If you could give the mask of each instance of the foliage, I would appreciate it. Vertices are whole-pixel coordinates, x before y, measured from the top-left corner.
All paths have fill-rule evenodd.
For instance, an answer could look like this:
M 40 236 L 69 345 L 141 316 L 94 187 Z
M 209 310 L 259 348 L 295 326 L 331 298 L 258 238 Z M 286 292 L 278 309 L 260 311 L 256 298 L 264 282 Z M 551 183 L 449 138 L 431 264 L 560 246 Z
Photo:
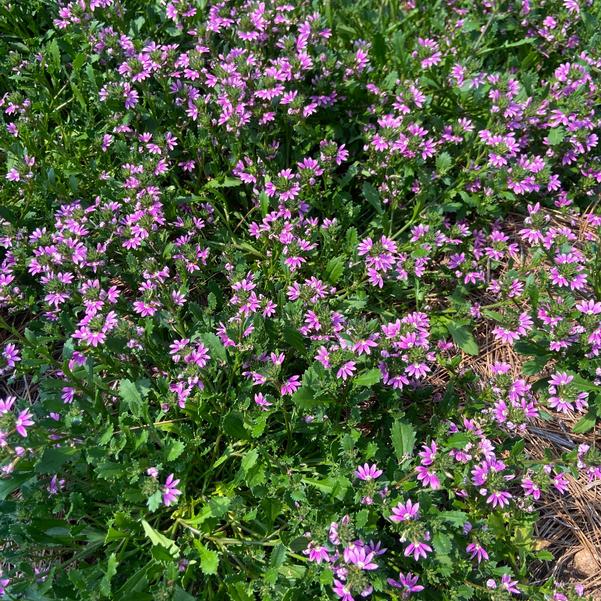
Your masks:
M 77 0 L 67 3 L 35 0 L 0 4 L 0 174 L 0 374 L 7 390 L 0 399 L 0 597 L 29 600 L 354 599 L 577 599 L 584 588 L 531 578 L 532 562 L 554 560 L 534 539 L 537 508 L 550 489 L 565 493 L 570 478 L 601 479 L 599 450 L 586 444 L 538 459 L 526 450 L 523 437 L 535 424 L 564 416 L 577 434 L 594 429 L 601 410 L 601 289 L 599 191 L 599 5 L 587 0 L 536 0 L 488 2 L 221 0 Z M 486 379 L 468 366 L 486 366 L 491 340 L 515 360 L 491 362 Z

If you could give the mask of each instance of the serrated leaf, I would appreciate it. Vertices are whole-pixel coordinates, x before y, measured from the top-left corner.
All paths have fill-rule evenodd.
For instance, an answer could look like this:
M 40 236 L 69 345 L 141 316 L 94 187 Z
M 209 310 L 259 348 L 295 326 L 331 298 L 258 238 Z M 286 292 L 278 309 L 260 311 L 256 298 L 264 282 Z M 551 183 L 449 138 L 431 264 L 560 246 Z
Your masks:
M 242 415 L 238 412 L 231 412 L 225 416 L 223 426 L 224 432 L 233 438 L 242 440 L 243 439 L 249 439 L 249 434 L 244 426 L 244 421 Z
M 295 329 L 289 326 L 284 326 L 283 331 L 283 336 L 286 342 L 302 355 L 306 354 L 306 347 L 305 342 L 302 335 Z
M 596 417 L 594 413 L 589 413 L 583 417 L 573 426 L 572 431 L 573 433 L 580 434 L 586 433 L 594 428 L 596 424 Z
M 312 390 L 305 386 L 301 386 L 292 396 L 292 401 L 300 408 L 304 410 L 308 410 L 314 408 L 318 403 L 314 398 Z
M 215 496 L 210 499 L 208 504 L 212 515 L 217 518 L 223 517 L 227 512 L 229 508 L 232 500 L 228 497 Z
M 326 266 L 324 274 L 326 280 L 332 284 L 336 284 L 340 278 L 344 271 L 345 261 L 344 257 L 334 257 L 330 259 Z
M 411 424 L 398 420 L 393 423 L 391 430 L 391 437 L 396 457 L 398 461 L 401 461 L 412 455 L 416 439 L 416 433 Z
M 252 449 L 242 458 L 241 465 L 242 472 L 246 475 L 251 468 L 256 464 L 258 457 L 258 453 L 257 449 Z
M 284 563 L 286 556 L 287 552 L 286 547 L 281 543 L 276 544 L 271 552 L 269 565 L 273 568 L 278 568 Z
M 453 162 L 451 157 L 449 153 L 444 151 L 437 155 L 436 162 L 436 166 L 437 172 L 441 175 L 447 172 L 451 167 Z
M 41 461 L 36 465 L 35 472 L 41 474 L 54 474 L 59 471 L 63 464 L 71 460 L 75 455 L 79 453 L 77 449 L 66 447 L 51 448 L 45 448 Z
M 128 379 L 121 379 L 119 385 L 119 395 L 126 406 L 135 417 L 142 417 L 143 402 L 150 390 L 150 381 L 146 379 L 137 380 L 135 383 Z
M 217 360 L 226 361 L 227 357 L 225 347 L 217 335 L 210 333 L 201 333 L 198 337 L 204 344 L 209 350 L 210 358 Z
M 447 328 L 455 344 L 467 354 L 472 355 L 477 355 L 479 352 L 479 347 L 473 335 L 465 325 L 460 325 L 451 323 L 447 323 Z
M 19 488 L 23 484 L 32 478 L 32 474 L 18 474 L 14 473 L 9 475 L 9 477 L 0 479 L 0 501 L 6 500 L 7 496 Z
M 216 551 L 209 549 L 203 544 L 199 540 L 195 539 L 194 544 L 198 552 L 200 559 L 200 565 L 202 572 L 206 575 L 213 575 L 217 573 L 219 562 L 219 557 Z
M 363 386 L 368 387 L 373 385 L 379 382 L 381 378 L 381 373 L 378 368 L 374 368 L 367 371 L 363 372 L 353 379 L 354 384 L 358 386 Z
M 49 69 L 52 73 L 56 73 L 59 71 L 61 63 L 61 56 L 59 47 L 56 39 L 53 39 L 47 47 L 47 50 L 49 58 Z
M 454 525 L 454 526 L 461 527 L 467 522 L 467 515 L 465 512 L 454 510 L 450 510 L 448 511 L 443 511 L 438 514 L 439 518 Z
M 164 547 L 168 551 L 170 556 L 174 558 L 179 557 L 179 548 L 174 541 L 156 530 L 146 521 L 142 520 L 141 522 L 145 533 L 152 543 L 154 545 L 158 545 Z
M 158 490 L 150 496 L 147 500 L 147 506 L 150 512 L 153 512 L 157 510 L 161 504 L 162 500 L 162 494 L 160 490 Z
M 111 553 L 108 559 L 107 564 L 107 568 L 100 582 L 99 590 L 102 595 L 106 597 L 111 597 L 111 582 L 112 578 L 116 575 L 117 571 L 118 562 L 115 553 Z
M 177 585 L 174 590 L 172 601 L 197 601 L 197 597 L 190 594 Z
M 470 441 L 470 437 L 468 433 L 464 432 L 457 432 L 452 434 L 447 441 L 447 445 L 452 448 L 459 449 L 463 449 Z
M 374 186 L 367 182 L 363 182 L 362 191 L 363 196 L 370 205 L 375 209 L 377 213 L 381 214 L 383 211 L 379 192 Z
M 557 127 L 549 130 L 548 136 L 547 137 L 550 145 L 553 146 L 560 144 L 563 140 L 565 136 L 565 130 L 561 127 Z
M 167 454 L 167 461 L 173 461 L 179 457 L 183 453 L 185 449 L 185 445 L 182 441 L 178 440 L 173 440 L 169 442 Z

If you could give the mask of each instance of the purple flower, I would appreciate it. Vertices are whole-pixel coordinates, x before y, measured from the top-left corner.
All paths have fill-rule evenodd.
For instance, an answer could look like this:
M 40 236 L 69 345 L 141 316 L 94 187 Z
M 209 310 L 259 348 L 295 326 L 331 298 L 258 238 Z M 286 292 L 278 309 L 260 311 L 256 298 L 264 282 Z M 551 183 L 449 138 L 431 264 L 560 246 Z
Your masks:
M 26 409 L 20 412 L 17 417 L 15 424 L 15 428 L 18 434 L 22 437 L 27 437 L 27 433 L 26 428 L 34 425 L 34 421 L 31 419 L 33 416 L 30 411 Z
M 486 551 L 478 542 L 468 544 L 466 548 L 466 552 L 470 554 L 471 559 L 477 558 L 478 564 L 483 560 L 488 560 L 489 558 L 488 554 Z
M 180 481 L 179 479 L 175 480 L 173 473 L 169 474 L 163 487 L 162 501 L 165 506 L 169 506 L 173 503 L 177 501 L 178 496 L 181 495 L 181 491 L 176 488 Z
M 501 577 L 501 588 L 505 589 L 509 593 L 519 594 L 520 592 L 516 585 L 518 584 L 518 580 L 511 580 L 510 575 L 506 574 Z
M 365 481 L 369 481 L 377 478 L 382 475 L 383 471 L 377 468 L 376 464 L 369 465 L 366 463 L 362 466 L 358 466 L 357 470 L 354 472 L 356 477 L 361 480 Z
M 441 485 L 440 481 L 437 475 L 434 471 L 430 470 L 426 467 L 422 466 L 418 466 L 416 469 L 417 475 L 418 473 L 417 479 L 421 482 L 424 487 L 428 486 L 434 490 L 440 489 Z
M 378 565 L 373 562 L 374 552 L 366 551 L 366 547 L 354 545 L 350 547 L 347 547 L 344 551 L 344 558 L 347 563 L 350 563 L 356 566 L 360 569 L 369 571 L 377 569 Z
M 301 377 L 297 375 L 293 375 L 282 385 L 280 391 L 281 395 L 286 395 L 293 394 L 301 385 L 300 378 Z
M 432 547 L 425 542 L 421 541 L 413 541 L 405 548 L 404 555 L 407 557 L 413 556 L 414 560 L 419 560 L 421 556 L 421 558 L 426 558 L 428 553 L 432 552 Z
M 511 493 L 504 491 L 495 491 L 489 495 L 486 500 L 494 508 L 498 507 L 502 508 L 509 505 L 509 501 L 512 497 Z
M 258 393 L 254 395 L 254 402 L 263 410 L 268 410 L 269 407 L 273 405 L 273 403 L 269 402 L 265 396 L 261 393 Z
M 343 601 L 354 601 L 350 588 L 348 588 L 346 584 L 335 578 L 334 580 L 333 592 Z
M 398 580 L 391 579 L 390 577 L 387 581 L 389 585 L 394 587 L 403 589 L 403 597 L 407 596 L 412 593 L 416 592 L 420 592 L 425 589 L 423 586 L 417 584 L 419 577 L 409 572 L 406 575 L 399 571 L 399 575 Z
M 308 555 L 309 560 L 318 564 L 330 561 L 329 553 L 326 547 L 318 545 L 314 545 L 311 543 L 307 549 L 302 553 Z
M 419 515 L 419 503 L 413 504 L 409 498 L 405 503 L 399 502 L 396 506 L 392 508 L 392 515 L 389 516 L 389 519 L 394 522 L 400 522 L 418 519 Z
M 535 500 L 539 500 L 541 495 L 541 491 L 539 486 L 530 478 L 524 478 L 521 485 L 524 490 L 526 496 L 532 496 Z
M 17 362 L 21 360 L 18 348 L 14 344 L 10 343 L 4 347 L 2 354 L 7 363 L 7 367 L 14 368 Z
M 338 370 L 336 376 L 337 378 L 341 378 L 344 382 L 345 381 L 356 372 L 356 363 L 353 361 L 348 361 L 341 366 Z

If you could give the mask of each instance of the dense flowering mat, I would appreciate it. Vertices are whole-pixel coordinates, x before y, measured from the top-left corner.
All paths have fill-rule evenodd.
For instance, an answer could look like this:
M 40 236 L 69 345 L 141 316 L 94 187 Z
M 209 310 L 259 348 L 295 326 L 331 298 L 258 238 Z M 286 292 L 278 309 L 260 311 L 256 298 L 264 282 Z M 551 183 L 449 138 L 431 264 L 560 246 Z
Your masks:
M 491 600 L 572 600 L 592 593 L 592 579 L 568 583 L 570 572 L 554 570 L 556 558 L 536 535 L 539 510 L 579 482 L 593 488 L 601 479 L 601 458 L 593 435 L 601 412 L 601 216 L 599 212 L 600 3 L 590 0 L 306 1 L 14 0 L 0 3 L 0 535 L 0 597 L 33 601 L 110 599 L 127 601 L 370 599 Z

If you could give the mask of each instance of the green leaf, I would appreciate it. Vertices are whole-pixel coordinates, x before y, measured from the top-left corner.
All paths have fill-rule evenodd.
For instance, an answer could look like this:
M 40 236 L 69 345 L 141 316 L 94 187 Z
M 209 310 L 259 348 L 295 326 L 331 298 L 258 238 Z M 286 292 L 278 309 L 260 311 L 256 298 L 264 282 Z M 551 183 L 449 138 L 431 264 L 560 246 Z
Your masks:
M 59 48 L 56 39 L 53 39 L 47 47 L 47 49 L 50 61 L 49 64 L 49 68 L 50 72 L 55 73 L 59 71 L 61 63 L 61 57 Z
M 553 146 L 560 144 L 563 140 L 565 136 L 565 130 L 561 127 L 557 127 L 549 130 L 548 137 L 549 144 Z
M 209 549 L 198 540 L 194 539 L 194 544 L 198 552 L 200 559 L 200 564 L 202 572 L 206 575 L 213 575 L 217 573 L 219 562 L 219 555 L 213 550 Z
M 335 285 L 340 278 L 344 271 L 345 261 L 344 257 L 334 257 L 330 259 L 326 266 L 324 275 L 326 280 Z
M 208 504 L 212 515 L 217 518 L 223 517 L 227 512 L 229 508 L 232 500 L 228 497 L 215 496 L 210 499 Z
M 464 432 L 456 432 L 450 436 L 447 442 L 447 445 L 452 448 L 459 449 L 463 449 L 470 441 L 470 437 L 468 433 Z
M 380 198 L 380 195 L 378 191 L 374 186 L 367 182 L 364 182 L 362 188 L 362 193 L 364 197 L 370 205 L 372 205 L 378 214 L 382 214 L 383 211 Z
M 596 423 L 596 417 L 594 413 L 589 413 L 583 417 L 574 425 L 572 429 L 573 433 L 580 434 L 586 433 L 594 428 Z
M 358 375 L 353 381 L 355 385 L 368 387 L 373 385 L 379 382 L 381 378 L 381 371 L 377 368 L 373 368 Z
M 144 520 L 141 521 L 145 533 L 152 543 L 153 545 L 158 545 L 165 548 L 169 553 L 171 557 L 175 558 L 179 557 L 179 548 L 173 540 L 168 538 L 161 533 L 152 528 L 148 522 Z
M 119 395 L 126 406 L 135 417 L 142 417 L 143 402 L 150 390 L 150 381 L 146 379 L 137 380 L 135 383 L 128 379 L 121 379 L 119 386 Z
M 458 527 L 462 527 L 467 521 L 467 515 L 465 512 L 454 510 L 447 511 L 443 511 L 439 513 L 439 517 L 443 520 L 452 524 Z
M 224 432 L 233 438 L 241 440 L 250 438 L 249 434 L 244 426 L 244 421 L 242 415 L 238 412 L 230 412 L 225 416 L 223 426 Z
M 447 172 L 451 167 L 453 162 L 451 157 L 449 153 L 444 151 L 437 155 L 436 162 L 436 166 L 437 172 L 441 175 Z
M 241 465 L 242 472 L 246 475 L 251 468 L 256 464 L 258 457 L 258 453 L 257 449 L 252 449 L 242 458 Z
M 447 323 L 447 328 L 453 339 L 454 343 L 466 353 L 470 355 L 477 355 L 479 352 L 479 347 L 473 336 L 473 335 L 465 325 L 460 325 L 451 323 Z
M 416 433 L 411 424 L 398 420 L 393 423 L 391 430 L 391 436 L 394 450 L 398 461 L 403 461 L 412 455 L 416 439 Z
M 63 464 L 72 459 L 79 451 L 76 449 L 68 447 L 62 447 L 56 448 L 52 447 L 45 449 L 41 460 L 37 465 L 35 469 L 36 473 L 41 474 L 57 474 Z
M 340 500 L 344 499 L 347 491 L 351 484 L 349 480 L 343 476 L 337 477 L 339 478 L 328 477 L 318 480 L 310 478 L 303 478 L 302 481 L 314 487 L 327 496 L 332 496 Z
M 239 179 L 226 176 L 223 180 L 215 179 L 210 180 L 205 186 L 205 188 L 213 189 L 218 188 L 239 187 L 243 182 Z
M 190 594 L 177 585 L 174 590 L 172 601 L 197 601 L 198 598 Z
M 217 335 L 210 333 L 202 333 L 198 336 L 208 349 L 211 359 L 223 361 L 227 361 L 226 349 L 225 347 Z
M 150 512 L 153 512 L 157 510 L 161 504 L 162 500 L 162 494 L 160 490 L 158 490 L 150 496 L 147 500 L 147 506 Z
M 443 555 L 447 555 L 451 551 L 452 547 L 452 543 L 450 537 L 442 532 L 437 532 L 432 538 L 432 542 L 435 550 L 437 554 Z
M 173 461 L 179 457 L 183 453 L 185 449 L 185 445 L 182 441 L 178 440 L 173 440 L 169 442 L 167 454 L 167 461 Z
M 284 326 L 283 331 L 283 336 L 286 342 L 296 350 L 302 355 L 304 356 L 306 352 L 306 345 L 302 335 L 295 329 L 289 326 Z
M 23 484 L 32 478 L 32 474 L 28 473 L 16 474 L 14 473 L 9 475 L 9 477 L 0 479 L 0 501 L 4 501 L 7 497 L 10 494 L 19 488 Z
M 530 376 L 535 375 L 539 373 L 543 370 L 550 359 L 550 355 L 536 355 L 533 359 L 528 361 L 524 363 L 522 372 L 526 375 Z
M 292 401 L 301 409 L 305 410 L 309 410 L 313 408 L 319 404 L 314 398 L 312 390 L 305 386 L 301 386 L 292 396 Z
M 107 568 L 100 582 L 100 592 L 103 596 L 107 597 L 111 597 L 111 582 L 112 578 L 116 575 L 117 571 L 118 562 L 115 553 L 111 553 L 108 559 Z
M 278 568 L 284 563 L 287 553 L 286 547 L 281 543 L 276 544 L 271 552 L 269 565 L 272 567 Z

